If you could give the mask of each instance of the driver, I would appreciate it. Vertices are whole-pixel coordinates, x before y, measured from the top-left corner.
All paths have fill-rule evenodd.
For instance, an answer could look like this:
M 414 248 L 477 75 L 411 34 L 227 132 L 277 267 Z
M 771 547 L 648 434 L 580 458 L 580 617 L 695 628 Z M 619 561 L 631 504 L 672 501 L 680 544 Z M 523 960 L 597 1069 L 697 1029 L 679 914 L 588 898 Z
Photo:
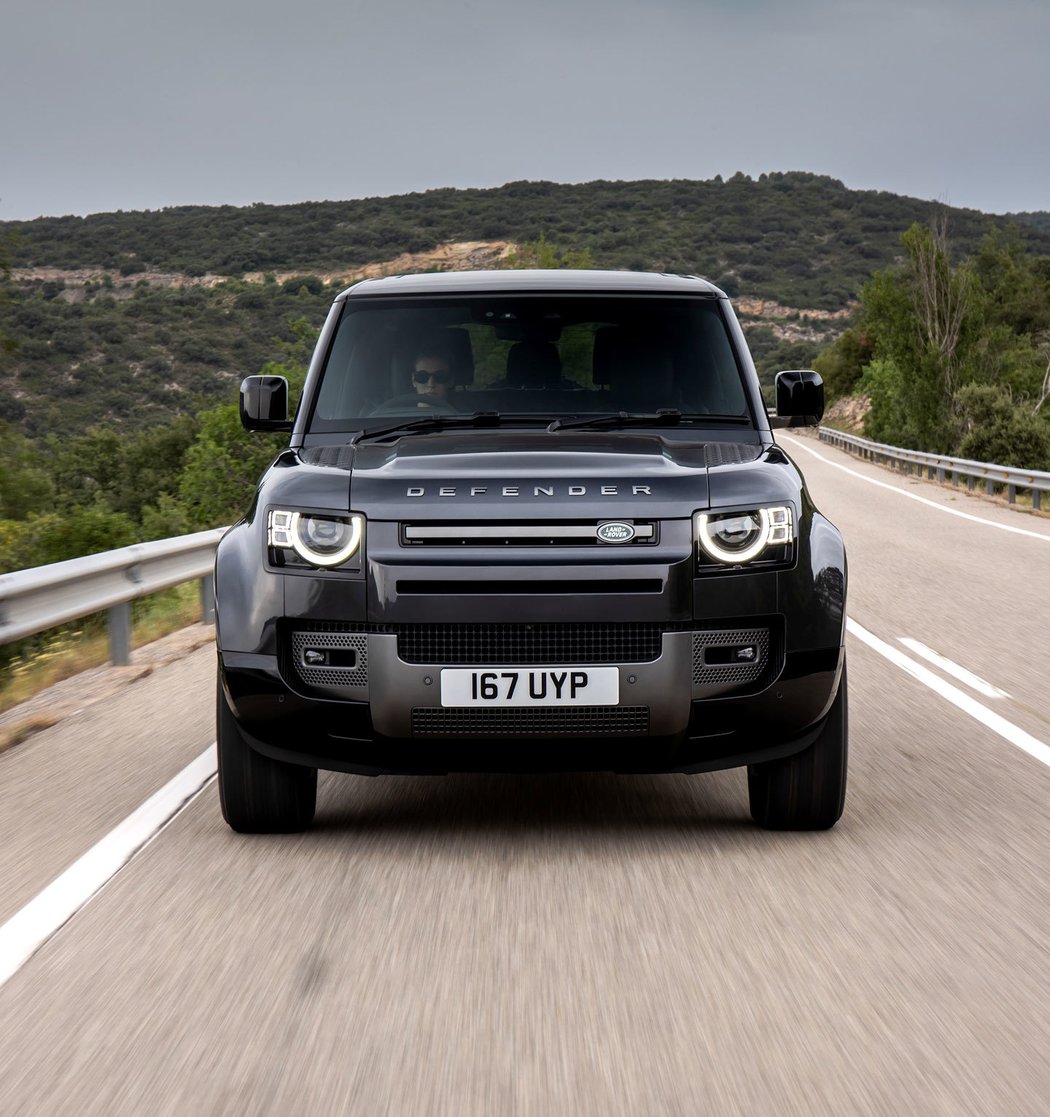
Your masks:
M 436 402 L 447 402 L 452 386 L 452 374 L 448 358 L 439 352 L 428 350 L 421 350 L 415 361 L 412 376 L 413 385 L 418 398 L 416 406 L 422 408 L 431 407 Z

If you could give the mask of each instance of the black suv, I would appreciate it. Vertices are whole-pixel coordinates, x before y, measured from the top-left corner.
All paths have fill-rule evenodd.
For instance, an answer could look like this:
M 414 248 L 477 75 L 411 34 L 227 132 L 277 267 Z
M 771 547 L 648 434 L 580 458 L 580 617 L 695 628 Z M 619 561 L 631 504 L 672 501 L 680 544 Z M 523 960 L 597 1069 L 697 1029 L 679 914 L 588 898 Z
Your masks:
M 288 386 L 280 377 L 248 377 L 241 386 L 241 418 L 250 430 L 290 430 L 289 446 L 263 475 L 252 509 L 221 539 L 216 560 L 219 787 L 224 818 L 239 831 L 302 830 L 314 817 L 317 768 L 371 775 L 468 771 L 698 772 L 747 765 L 751 816 L 767 828 L 828 828 L 841 816 L 846 781 L 845 556 L 841 535 L 813 506 L 798 469 L 776 443 L 744 338 L 725 293 L 696 277 L 613 272 L 505 271 L 395 277 L 359 283 L 337 297 L 318 340 L 294 423 L 288 419 Z M 823 388 L 815 372 L 794 370 L 777 376 L 777 423 L 816 423 L 823 412 Z

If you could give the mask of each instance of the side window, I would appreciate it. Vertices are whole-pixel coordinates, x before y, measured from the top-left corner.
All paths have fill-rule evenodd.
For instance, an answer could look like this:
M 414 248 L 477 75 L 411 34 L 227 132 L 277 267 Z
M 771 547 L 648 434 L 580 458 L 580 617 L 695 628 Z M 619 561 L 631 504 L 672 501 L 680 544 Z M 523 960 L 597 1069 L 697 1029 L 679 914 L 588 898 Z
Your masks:
M 477 324 L 468 327 L 474 356 L 474 389 L 486 389 L 502 383 L 505 378 L 509 354 L 514 342 L 499 339 L 491 327 Z
M 594 338 L 597 327 L 590 322 L 566 327 L 562 332 L 558 345 L 562 366 L 562 377 L 567 386 L 571 385 L 580 388 L 594 388 L 592 371 L 593 367 Z

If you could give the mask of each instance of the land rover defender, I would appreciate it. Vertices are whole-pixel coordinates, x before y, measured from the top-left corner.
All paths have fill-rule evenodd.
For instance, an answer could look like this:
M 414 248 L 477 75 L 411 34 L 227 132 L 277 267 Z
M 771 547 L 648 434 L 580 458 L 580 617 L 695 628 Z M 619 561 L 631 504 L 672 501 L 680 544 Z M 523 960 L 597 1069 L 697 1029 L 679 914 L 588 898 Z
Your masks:
M 847 763 L 847 691 L 844 646 L 846 563 L 841 534 L 813 505 L 798 469 L 774 439 L 773 425 L 816 423 L 823 412 L 823 387 L 813 371 L 782 371 L 776 380 L 776 417 L 771 422 L 741 329 L 725 293 L 697 277 L 596 271 L 498 271 L 393 277 L 359 282 L 337 297 L 321 332 L 293 422 L 288 417 L 288 385 L 278 376 L 250 376 L 241 385 L 241 416 L 248 430 L 289 430 L 289 444 L 261 478 L 253 506 L 219 543 L 216 561 L 219 791 L 224 818 L 238 832 L 303 830 L 314 817 L 318 768 L 369 775 L 605 770 L 621 773 L 695 773 L 746 765 L 751 815 L 764 828 L 818 829 L 833 826 L 843 811 Z

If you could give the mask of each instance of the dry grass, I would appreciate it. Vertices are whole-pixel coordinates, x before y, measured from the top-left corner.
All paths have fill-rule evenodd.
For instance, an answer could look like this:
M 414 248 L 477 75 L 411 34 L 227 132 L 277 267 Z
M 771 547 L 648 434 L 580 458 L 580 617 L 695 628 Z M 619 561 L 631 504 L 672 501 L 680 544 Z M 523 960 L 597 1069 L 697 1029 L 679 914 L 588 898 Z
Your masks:
M 107 663 L 109 659 L 108 637 L 104 631 L 78 631 L 62 630 L 44 644 L 42 649 L 17 661 L 6 669 L 0 688 L 0 714 L 59 682 L 81 672 Z M 196 583 L 189 583 L 144 600 L 137 608 L 132 631 L 132 647 L 138 647 L 200 620 L 200 604 Z M 0 737 L 0 751 L 18 741 L 5 741 Z M 21 739 L 45 725 L 29 730 Z

